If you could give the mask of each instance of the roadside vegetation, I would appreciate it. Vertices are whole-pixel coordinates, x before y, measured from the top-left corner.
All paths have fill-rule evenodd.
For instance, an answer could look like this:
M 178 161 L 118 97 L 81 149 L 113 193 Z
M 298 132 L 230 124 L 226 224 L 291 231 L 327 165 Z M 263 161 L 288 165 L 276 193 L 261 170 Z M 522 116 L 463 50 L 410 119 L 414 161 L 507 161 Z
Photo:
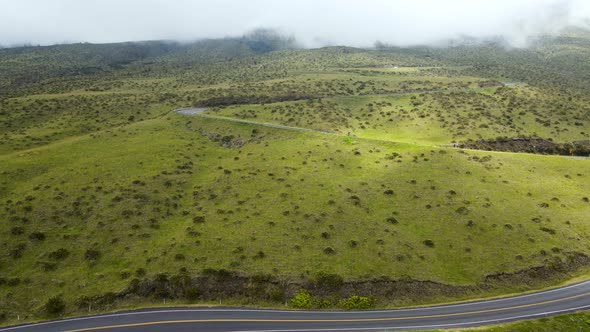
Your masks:
M 589 88 L 582 83 L 589 73 L 578 61 L 588 54 L 588 36 L 583 33 L 545 40 L 531 50 L 510 51 L 495 45 L 440 49 L 358 49 L 339 47 L 297 51 L 290 40 L 256 36 L 183 45 L 164 43 L 59 46 L 0 50 L 0 318 L 4 323 L 85 312 L 98 312 L 133 305 L 214 303 L 311 308 L 361 309 L 441 302 L 522 291 L 548 286 L 587 272 L 590 266 L 590 200 L 590 175 L 587 149 L 590 132 Z M 237 119 L 311 129 L 319 132 L 301 132 L 227 120 Z M 202 116 L 177 114 L 173 110 L 182 107 L 208 107 Z M 551 142 L 552 149 L 543 150 L 520 142 Z M 558 69 L 572 71 L 570 77 L 553 73 Z

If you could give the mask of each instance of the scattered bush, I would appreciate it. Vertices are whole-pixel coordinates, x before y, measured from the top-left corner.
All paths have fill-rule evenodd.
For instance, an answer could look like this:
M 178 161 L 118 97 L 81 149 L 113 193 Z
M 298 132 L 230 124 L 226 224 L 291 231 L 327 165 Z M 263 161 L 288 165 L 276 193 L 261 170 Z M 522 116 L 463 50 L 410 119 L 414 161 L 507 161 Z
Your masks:
M 329 246 L 325 248 L 324 247 L 323 252 L 326 254 L 335 254 L 335 249 Z
M 256 255 L 252 258 L 257 259 L 261 259 L 265 257 L 266 256 L 264 252 L 262 251 L 258 251 Z
M 140 278 L 145 276 L 147 273 L 145 269 L 143 268 L 138 268 L 135 272 L 135 276 Z
M 24 234 L 25 231 L 23 227 L 19 226 L 14 226 L 16 227 L 12 227 L 10 231 L 11 235 L 20 235 Z
M 60 314 L 65 310 L 66 304 L 64 300 L 59 296 L 57 296 L 49 298 L 45 305 L 45 311 L 50 315 L 56 315 Z
M 45 262 L 39 261 L 41 262 L 37 262 L 35 265 L 40 267 L 42 271 L 47 272 L 55 270 L 57 267 L 57 263 L 53 262 Z
M 18 243 L 9 253 L 10 257 L 11 257 L 14 259 L 16 259 L 22 257 L 23 254 L 25 249 L 26 249 L 26 244 L 22 243 Z
M 312 307 L 312 299 L 310 294 L 304 289 L 300 289 L 298 293 L 292 298 L 289 301 L 290 306 L 294 308 L 301 309 L 308 309 Z
M 314 299 L 314 305 L 316 308 L 323 309 L 329 309 L 333 307 L 334 305 L 334 303 L 332 301 L 324 299 Z
M 87 249 L 84 255 L 84 258 L 87 260 L 91 261 L 95 261 L 99 259 L 101 255 L 101 254 L 98 250 L 92 249 Z
M 212 277 L 220 281 L 226 280 L 230 280 L 234 275 L 234 273 L 225 269 L 221 269 L 205 268 L 207 269 L 203 269 L 202 273 L 203 275 Z
M 338 303 L 338 306 L 348 310 L 358 310 L 369 309 L 374 306 L 373 305 L 372 301 L 367 297 L 353 295 L 346 299 L 342 300 Z
M 386 219 L 388 223 L 393 224 L 398 224 L 398 220 L 396 218 L 392 217 L 389 217 Z
M 198 287 L 194 286 L 189 286 L 185 288 L 184 287 L 184 291 L 183 296 L 188 300 L 197 300 L 200 295 L 200 291 L 199 291 Z
M 69 255 L 70 253 L 67 249 L 63 248 L 61 248 L 48 254 L 48 258 L 55 260 L 62 260 L 66 259 Z
M 45 240 L 46 237 L 44 233 L 40 232 L 34 232 L 29 235 L 29 239 L 35 241 L 41 241 Z
M 467 215 L 469 212 L 469 210 L 465 207 L 460 207 L 455 211 L 459 214 L 463 215 Z
M 434 242 L 432 240 L 428 239 L 426 240 L 424 240 L 423 243 L 425 245 L 432 248 L 433 247 L 435 246 Z
M 17 277 L 15 278 L 11 278 L 6 281 L 7 285 L 11 287 L 13 287 L 17 286 L 21 283 L 21 279 Z
M 202 223 L 206 222 L 205 221 L 205 217 L 203 216 L 196 216 L 194 217 L 193 218 L 193 222 L 197 224 Z

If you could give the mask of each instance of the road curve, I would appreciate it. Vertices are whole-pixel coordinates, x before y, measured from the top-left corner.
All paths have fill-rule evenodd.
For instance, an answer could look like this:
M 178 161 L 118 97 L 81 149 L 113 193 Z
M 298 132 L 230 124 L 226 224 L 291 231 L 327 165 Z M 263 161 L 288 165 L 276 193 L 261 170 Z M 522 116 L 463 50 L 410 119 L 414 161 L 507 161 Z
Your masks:
M 163 331 L 211 331 L 215 332 L 228 331 L 382 331 L 437 329 L 471 327 L 535 318 L 576 311 L 590 309 L 590 280 L 580 283 L 551 290 L 506 298 L 418 308 L 363 311 L 308 311 L 266 310 L 235 308 L 158 308 L 60 320 L 2 328 L 0 332 L 83 331 L 144 331 L 148 332 Z

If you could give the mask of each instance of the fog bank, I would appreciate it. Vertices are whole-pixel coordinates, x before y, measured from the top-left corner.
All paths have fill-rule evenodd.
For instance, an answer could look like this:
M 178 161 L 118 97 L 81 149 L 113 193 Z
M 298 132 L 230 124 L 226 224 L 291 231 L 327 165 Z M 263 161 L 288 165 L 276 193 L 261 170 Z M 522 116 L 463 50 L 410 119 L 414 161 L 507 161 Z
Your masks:
M 186 41 L 204 38 L 216 38 L 241 35 L 259 27 L 271 28 L 295 37 L 303 46 L 312 47 L 328 45 L 371 46 L 378 40 L 387 44 L 401 46 L 439 43 L 445 40 L 466 36 L 478 38 L 503 38 L 513 47 L 525 47 L 534 36 L 557 33 L 570 25 L 589 27 L 590 2 L 583 0 L 497 0 L 493 1 L 463 0 L 430 1 L 424 0 L 403 1 L 399 0 L 313 0 L 284 1 L 268 0 L 221 0 L 209 1 L 195 0 L 104 0 L 91 2 L 75 0 L 0 0 L 0 45 L 9 46 L 26 44 L 41 45 L 76 42 L 90 42 L 97 43 L 164 39 Z

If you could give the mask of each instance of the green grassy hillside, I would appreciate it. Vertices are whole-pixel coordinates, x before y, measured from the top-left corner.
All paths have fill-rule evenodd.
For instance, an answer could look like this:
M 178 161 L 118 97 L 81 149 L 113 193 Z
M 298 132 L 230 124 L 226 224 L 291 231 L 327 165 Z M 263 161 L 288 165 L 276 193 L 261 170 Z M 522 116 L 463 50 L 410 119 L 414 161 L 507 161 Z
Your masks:
M 521 61 L 534 67 L 530 54 L 572 46 L 561 39 L 536 49 L 513 52 L 495 46 L 493 54 L 475 46 L 467 49 L 403 49 L 363 50 L 347 48 L 272 51 L 253 42 L 230 40 L 163 48 L 164 42 L 139 45 L 77 45 L 0 51 L 0 66 L 13 69 L 1 77 L 4 90 L 0 102 L 0 315 L 9 322 L 17 315 L 28 318 L 45 316 L 47 299 L 57 296 L 65 300 L 67 314 L 86 309 L 91 298 L 97 310 L 166 298 L 180 303 L 217 301 L 218 297 L 237 303 L 280 305 L 300 287 L 310 287 L 313 295 L 324 301 L 349 294 L 373 296 L 380 307 L 450 300 L 546 286 L 583 272 L 590 263 L 590 216 L 588 158 L 451 149 L 452 142 L 503 137 L 540 137 L 560 142 L 589 140 L 590 115 L 585 87 L 547 75 L 524 75 L 510 66 Z M 251 293 L 213 292 L 204 277 L 227 283 L 246 281 Z M 173 113 L 177 107 L 207 106 L 206 116 Z M 58 72 L 55 67 L 86 68 L 100 63 L 100 72 Z M 50 68 L 35 80 L 20 81 L 38 67 Z M 264 126 L 256 123 L 274 124 L 318 130 L 307 132 Z M 53 61 L 55 54 L 70 54 L 76 65 Z M 369 281 L 388 285 L 389 293 L 362 284 Z M 435 291 L 417 296 L 428 281 Z M 139 55 L 109 58 L 140 48 Z M 575 44 L 579 54 L 587 54 L 586 43 Z M 500 62 L 508 72 L 490 73 Z M 558 66 L 575 66 L 560 57 Z

